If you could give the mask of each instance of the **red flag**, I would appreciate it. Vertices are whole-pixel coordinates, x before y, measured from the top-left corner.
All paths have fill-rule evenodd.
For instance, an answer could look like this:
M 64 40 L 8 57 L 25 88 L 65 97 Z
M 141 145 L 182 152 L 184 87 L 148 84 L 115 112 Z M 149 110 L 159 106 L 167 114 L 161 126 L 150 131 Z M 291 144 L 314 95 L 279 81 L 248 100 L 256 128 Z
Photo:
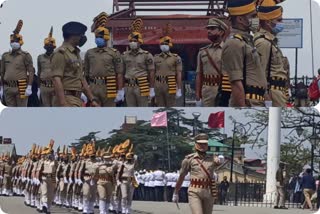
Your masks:
M 208 126 L 211 128 L 224 128 L 224 111 L 222 111 L 215 113 L 211 113 L 208 119 Z
M 161 112 L 153 114 L 151 121 L 151 127 L 167 127 L 167 112 Z

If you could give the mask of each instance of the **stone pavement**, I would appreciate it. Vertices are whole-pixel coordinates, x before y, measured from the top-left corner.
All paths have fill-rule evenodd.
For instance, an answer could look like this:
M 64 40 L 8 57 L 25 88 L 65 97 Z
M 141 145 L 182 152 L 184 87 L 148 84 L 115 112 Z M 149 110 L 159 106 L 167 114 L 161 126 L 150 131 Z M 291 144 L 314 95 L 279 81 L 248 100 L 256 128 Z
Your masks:
M 188 204 L 179 204 L 180 209 L 179 211 L 175 203 L 157 202 L 148 202 L 134 201 L 133 206 L 134 214 L 191 214 L 189 209 Z M 247 207 L 243 207 L 239 206 L 235 207 L 227 206 L 215 206 L 212 214 L 309 214 L 314 213 L 308 210 L 295 209 L 283 210 L 276 210 L 269 208 Z M 0 206 L 3 211 L 8 214 L 35 214 L 39 213 L 34 209 L 29 207 L 24 206 L 23 199 L 22 197 L 6 197 L 0 196 Z M 78 214 L 80 213 L 70 209 L 62 208 L 54 206 L 51 213 L 54 214 L 60 214 L 65 213 Z M 98 209 L 94 213 L 99 214 Z

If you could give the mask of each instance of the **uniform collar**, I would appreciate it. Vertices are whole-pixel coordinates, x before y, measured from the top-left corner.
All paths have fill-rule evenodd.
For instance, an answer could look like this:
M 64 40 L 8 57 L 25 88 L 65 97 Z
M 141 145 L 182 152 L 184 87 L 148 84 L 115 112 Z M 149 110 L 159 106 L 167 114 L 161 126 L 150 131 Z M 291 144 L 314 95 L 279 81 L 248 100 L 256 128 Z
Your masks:
M 143 51 L 140 47 L 138 50 L 139 51 L 134 51 L 130 49 L 130 54 L 134 54 L 132 55 L 143 53 Z
M 109 49 L 107 46 L 106 47 L 100 48 L 97 47 L 96 50 L 96 52 L 107 52 Z
M 194 157 L 196 158 L 203 159 L 207 156 L 206 155 L 204 156 L 199 156 L 201 155 L 197 152 L 196 152 Z
M 258 33 L 263 34 L 264 35 L 266 39 L 273 41 L 274 41 L 275 37 L 273 34 L 266 30 L 262 28 L 261 28 Z
M 169 50 L 169 52 L 161 52 L 160 56 L 167 57 L 168 56 L 172 56 L 172 54 Z
M 209 46 L 209 48 L 222 48 L 224 43 L 223 41 L 219 43 L 211 43 Z
M 234 29 L 231 30 L 231 34 L 233 35 L 238 34 L 242 36 L 244 40 L 249 41 L 253 40 L 252 39 L 252 36 L 248 32 L 237 29 L 232 28 Z
M 64 41 L 63 46 L 69 50 L 70 52 L 75 53 L 73 52 L 78 53 L 80 52 L 80 49 L 76 47 L 74 47 L 68 43 L 66 41 L 65 43 Z
M 19 50 L 14 52 L 11 50 L 10 53 L 12 55 L 18 55 L 22 53 L 22 50 L 20 48 Z

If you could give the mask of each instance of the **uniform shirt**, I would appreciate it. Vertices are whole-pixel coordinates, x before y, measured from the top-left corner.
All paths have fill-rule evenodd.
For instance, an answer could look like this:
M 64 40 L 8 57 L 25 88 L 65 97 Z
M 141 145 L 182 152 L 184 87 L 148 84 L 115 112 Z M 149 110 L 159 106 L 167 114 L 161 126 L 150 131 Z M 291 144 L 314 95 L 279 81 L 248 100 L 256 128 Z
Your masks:
M 46 174 L 51 174 L 55 172 L 55 162 L 50 160 L 45 160 L 43 163 L 43 173 Z
M 126 161 L 120 166 L 120 170 L 124 165 L 122 177 L 133 177 L 134 175 L 134 171 L 135 163 L 130 163 L 127 161 Z
M 98 164 L 99 163 L 93 162 L 93 161 L 89 159 L 90 160 L 86 160 L 85 163 L 85 169 L 84 174 L 86 175 L 95 176 L 97 174 Z
M 35 178 L 36 174 L 36 172 L 38 164 L 39 161 L 36 161 L 32 163 L 31 178 Z
M 158 170 L 157 170 L 153 172 L 154 180 L 154 185 L 157 186 L 164 186 L 165 184 L 165 175 L 164 171 Z
M 132 78 L 136 78 L 144 76 L 146 76 L 152 71 L 155 69 L 154 63 L 154 59 L 152 55 L 152 54 L 147 51 L 140 49 L 139 49 L 137 53 L 134 52 L 130 50 L 125 52 L 124 53 L 122 57 L 122 58 L 124 65 L 123 64 L 125 71 L 125 78 L 129 79 Z
M 217 45 L 212 44 L 200 49 L 197 58 L 197 67 L 196 71 L 197 73 L 201 72 L 201 68 L 202 70 L 204 75 L 213 75 L 215 76 L 220 75 L 221 71 L 221 56 L 223 43 L 219 43 L 221 44 L 215 44 Z M 219 69 L 220 69 L 220 74 L 216 69 L 211 63 L 209 59 L 207 52 L 206 54 L 206 49 L 207 50 L 211 58 L 216 64 Z M 202 69 L 201 67 L 202 65 Z
M 261 66 L 260 59 L 258 52 L 255 48 L 253 43 L 252 38 L 248 33 L 234 29 L 232 31 L 232 36 L 227 40 L 223 46 L 221 58 L 222 64 L 222 72 L 229 75 L 230 82 L 241 80 L 243 80 L 244 58 L 246 55 L 246 86 L 252 86 L 266 88 L 267 84 L 265 73 Z M 236 34 L 241 35 L 244 40 L 232 37 Z
M 162 53 L 155 55 L 154 59 L 155 65 L 155 71 L 157 76 L 163 76 L 176 75 L 178 71 L 182 71 L 182 61 L 180 57 L 176 54 L 169 52 L 168 53 L 162 52 Z
M 85 57 L 84 66 L 85 76 L 88 77 L 103 77 L 115 75 L 118 73 L 123 73 L 123 65 L 121 56 L 120 52 L 115 49 L 107 47 L 103 48 L 97 48 L 89 49 L 86 53 Z
M 27 79 L 28 75 L 33 75 L 33 63 L 31 55 L 27 52 L 20 50 L 16 51 L 18 52 L 7 52 L 2 55 L 1 66 L 1 71 L 0 73 L 3 78 L 5 81 L 9 81 L 13 80 L 14 81 L 23 79 Z
M 165 174 L 166 180 L 166 186 L 170 186 L 171 188 L 172 184 L 172 173 L 167 173 Z
M 98 180 L 97 184 L 104 184 L 108 182 L 112 182 L 114 179 L 114 171 L 115 165 L 112 164 L 111 167 L 109 164 L 105 163 L 100 163 L 98 167 L 97 172 L 99 176 L 99 180 Z M 100 177 L 105 177 L 109 180 L 107 181 L 104 179 L 100 179 Z
M 203 179 L 207 180 L 209 179 L 207 175 L 203 170 L 197 160 L 198 158 L 210 175 L 213 175 L 214 169 L 214 162 L 212 157 L 206 156 L 204 158 L 200 157 L 198 153 L 192 153 L 194 154 L 187 155 L 185 158 L 182 162 L 182 164 L 180 172 L 181 175 L 186 176 L 190 171 L 190 179 Z M 189 188 L 193 188 L 195 187 L 191 187 Z
M 272 51 L 270 65 L 270 77 L 278 77 L 286 80 L 288 76 L 287 72 L 284 68 L 283 55 L 281 50 L 276 44 L 275 39 L 276 39 L 274 35 L 267 31 L 263 29 L 260 29 L 260 31 L 256 33 L 254 38 L 255 42 L 255 45 L 260 56 L 260 60 L 262 68 L 265 73 L 266 77 L 268 77 L 269 63 L 271 46 L 272 44 Z
M 38 77 L 42 80 L 50 80 L 51 76 L 51 69 L 50 56 L 49 56 L 46 54 L 43 54 L 39 55 L 37 60 L 38 68 Z
M 176 184 L 179 177 L 179 174 L 177 172 L 173 172 L 172 175 L 172 185 L 171 185 L 174 189 L 176 186 Z
M 60 77 L 64 88 L 64 90 L 69 90 L 82 91 L 82 81 L 84 78 L 83 68 L 82 61 L 79 54 L 80 53 L 80 49 L 72 47 L 70 44 L 64 42 L 60 48 L 56 49 L 51 59 L 51 65 L 52 73 L 51 77 Z
M 10 176 L 8 177 L 12 176 L 12 165 L 6 162 L 5 161 L 4 168 L 4 175 L 6 176 Z

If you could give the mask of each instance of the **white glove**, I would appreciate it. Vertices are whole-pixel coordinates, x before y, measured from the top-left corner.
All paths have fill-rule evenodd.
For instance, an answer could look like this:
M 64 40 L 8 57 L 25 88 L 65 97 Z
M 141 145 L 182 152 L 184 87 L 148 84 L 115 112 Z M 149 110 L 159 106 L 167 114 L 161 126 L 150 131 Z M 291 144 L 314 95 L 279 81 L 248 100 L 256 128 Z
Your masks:
M 198 102 L 196 99 L 196 107 L 202 107 L 202 102 L 201 98 Z
M 118 90 L 117 93 L 116 97 L 114 101 L 115 102 L 124 101 L 124 97 L 125 93 L 124 89 L 120 89 L 122 90 Z
M 172 202 L 177 203 L 179 202 L 179 195 L 178 194 L 173 194 L 172 201 Z
M 25 91 L 25 96 L 30 96 L 32 93 L 32 86 L 30 85 L 28 85 Z
M 0 99 L 4 98 L 3 97 L 4 91 L 3 86 L 0 86 Z
M 90 185 L 93 186 L 94 184 L 94 182 L 92 178 L 90 181 Z
M 180 98 L 182 95 L 181 89 L 177 89 L 176 94 L 176 98 Z
M 3 176 L 0 176 L 0 179 L 3 179 Z
M 218 156 L 220 163 L 224 163 L 225 159 L 223 155 L 220 155 Z
M 265 103 L 265 107 L 270 108 L 268 107 L 272 107 L 272 101 L 268 100 L 264 101 Z
M 78 185 L 81 185 L 83 183 L 81 179 L 78 180 Z
M 117 181 L 117 185 L 118 187 L 121 183 L 118 179 Z
M 64 179 L 64 183 L 66 183 L 67 185 L 68 181 L 68 180 L 65 176 Z
M 151 98 L 155 97 L 155 93 L 154 88 L 150 88 L 150 92 L 149 97 Z
M 69 183 L 72 184 L 73 183 L 72 178 L 69 178 Z
M 85 103 L 87 103 L 88 100 L 84 93 L 81 93 L 81 100 Z
M 280 182 L 276 182 L 276 186 L 280 187 L 280 185 L 281 187 Z
M 56 176 L 56 182 L 59 182 L 59 180 Z
M 37 92 L 37 96 L 39 100 L 40 98 L 40 88 L 38 88 Z

